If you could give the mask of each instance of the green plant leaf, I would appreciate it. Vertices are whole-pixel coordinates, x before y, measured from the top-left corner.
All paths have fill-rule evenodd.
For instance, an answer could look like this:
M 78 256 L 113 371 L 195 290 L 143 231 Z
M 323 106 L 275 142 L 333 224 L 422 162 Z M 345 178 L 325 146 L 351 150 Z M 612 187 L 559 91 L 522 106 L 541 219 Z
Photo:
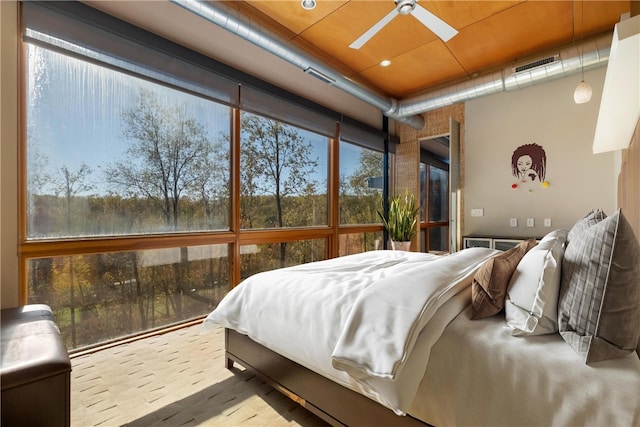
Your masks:
M 415 228 L 417 223 L 417 215 L 420 208 L 416 206 L 415 197 L 407 191 L 405 191 L 404 197 L 398 195 L 389 199 L 389 208 L 387 216 L 379 211 L 376 213 L 381 217 L 383 225 L 387 231 L 391 240 L 399 242 L 402 241 L 410 241 L 412 236 L 415 232 Z

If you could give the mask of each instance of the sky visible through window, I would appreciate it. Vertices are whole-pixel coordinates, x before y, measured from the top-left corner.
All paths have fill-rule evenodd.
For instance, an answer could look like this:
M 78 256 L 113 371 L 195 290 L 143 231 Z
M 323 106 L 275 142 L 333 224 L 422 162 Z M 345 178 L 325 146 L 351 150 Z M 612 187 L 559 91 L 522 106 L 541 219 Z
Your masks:
M 152 91 L 161 105 L 183 107 L 187 117 L 192 117 L 204 127 L 210 141 L 228 140 L 229 130 L 229 109 L 224 105 L 116 71 L 33 45 L 28 45 L 29 80 L 28 85 L 28 174 L 45 173 L 52 176 L 63 167 L 75 172 L 85 163 L 91 170 L 92 194 L 106 194 L 110 188 L 103 175 L 104 166 L 123 159 L 132 141 L 125 139 L 122 115 L 136 106 L 141 91 Z M 326 180 L 327 168 L 326 137 L 298 129 L 314 150 L 313 156 L 319 159 L 318 179 Z M 342 164 L 354 166 L 359 161 L 357 150 L 343 151 Z M 42 194 L 52 193 L 52 189 L 46 183 L 38 190 Z

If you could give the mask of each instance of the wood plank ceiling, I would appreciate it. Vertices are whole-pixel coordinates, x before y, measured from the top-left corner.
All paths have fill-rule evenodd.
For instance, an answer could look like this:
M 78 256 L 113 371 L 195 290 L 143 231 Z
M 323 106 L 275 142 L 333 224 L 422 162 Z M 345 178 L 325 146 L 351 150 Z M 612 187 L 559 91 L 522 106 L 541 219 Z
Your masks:
M 355 0 L 339 1 L 317 0 L 317 7 L 309 11 L 302 8 L 299 0 L 266 1 L 262 0 L 243 0 L 227 2 L 239 13 L 256 22 L 350 78 L 389 96 L 398 99 L 461 81 L 544 54 L 605 32 L 611 32 L 622 15 L 630 11 L 630 1 L 544 1 L 539 0 L 507 1 L 422 0 L 418 3 L 459 31 L 457 35 L 445 43 L 411 15 L 398 15 L 359 50 L 349 48 L 350 44 L 395 7 L 393 0 Z M 382 67 L 378 64 L 384 59 L 392 61 L 390 66 Z

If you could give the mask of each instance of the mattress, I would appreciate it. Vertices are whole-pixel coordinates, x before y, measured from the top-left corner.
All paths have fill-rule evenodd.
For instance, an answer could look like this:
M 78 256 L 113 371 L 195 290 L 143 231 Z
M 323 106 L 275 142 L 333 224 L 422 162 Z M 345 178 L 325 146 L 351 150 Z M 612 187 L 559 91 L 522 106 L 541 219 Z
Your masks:
M 480 320 L 470 320 L 468 308 L 451 322 L 432 349 L 426 372 L 408 413 L 434 426 L 640 426 L 640 359 L 635 352 L 624 357 L 586 365 L 567 343 L 557 334 L 524 337 L 511 335 L 502 314 Z

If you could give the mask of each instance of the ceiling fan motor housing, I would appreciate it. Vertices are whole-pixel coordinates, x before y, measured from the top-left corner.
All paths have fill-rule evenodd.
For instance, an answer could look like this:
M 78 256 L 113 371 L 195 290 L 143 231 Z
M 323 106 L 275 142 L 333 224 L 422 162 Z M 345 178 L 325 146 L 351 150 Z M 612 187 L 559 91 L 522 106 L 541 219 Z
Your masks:
M 414 9 L 416 5 L 416 0 L 395 0 L 395 1 L 397 8 L 397 12 L 402 15 L 407 15 L 411 13 Z

